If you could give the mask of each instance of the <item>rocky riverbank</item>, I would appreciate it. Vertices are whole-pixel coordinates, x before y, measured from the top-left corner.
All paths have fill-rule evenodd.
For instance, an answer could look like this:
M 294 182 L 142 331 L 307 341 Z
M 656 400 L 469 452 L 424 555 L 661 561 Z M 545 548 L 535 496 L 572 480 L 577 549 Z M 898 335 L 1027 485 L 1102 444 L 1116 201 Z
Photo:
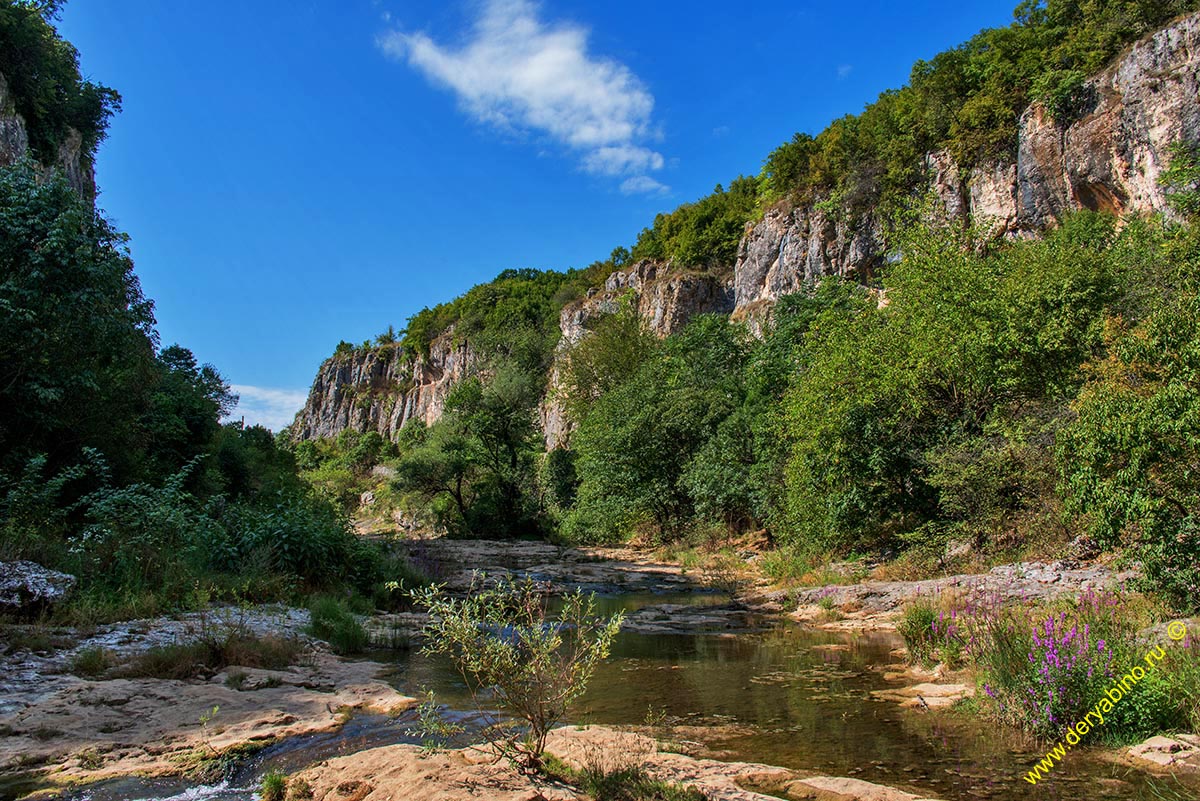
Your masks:
M 7 647 L 0 664 L 0 783 L 22 776 L 44 786 L 67 786 L 127 775 L 173 775 L 201 770 L 209 763 L 244 754 L 281 739 L 337 729 L 355 710 L 393 714 L 416 703 L 377 677 L 387 666 L 367 661 L 348 661 L 332 655 L 324 644 L 303 635 L 308 613 L 284 607 L 262 607 L 115 624 L 86 635 L 67 629 L 11 628 L 3 633 Z M 97 653 L 118 670 L 155 647 L 195 641 L 222 627 L 234 626 L 253 635 L 292 638 L 301 644 L 294 664 L 278 671 L 235 667 L 190 679 L 84 677 L 76 674 L 80 660 Z M 12 646 L 36 636 L 41 650 Z
M 380 662 L 342 660 L 305 633 L 309 615 L 303 610 L 278 606 L 216 611 L 110 625 L 87 631 L 13 625 L 0 632 L 0 798 L 15 780 L 33 780 L 21 786 L 63 787 L 128 775 L 176 775 L 221 766 L 277 741 L 338 729 L 355 711 L 393 714 L 416 704 L 382 679 Z M 908 582 L 869 581 L 841 586 L 781 590 L 768 588 L 754 575 L 751 554 L 738 582 L 713 581 L 703 568 L 686 568 L 634 549 L 564 548 L 547 544 L 434 540 L 404 543 L 412 557 L 453 588 L 465 590 L 479 575 L 533 579 L 560 593 L 578 589 L 618 597 L 627 612 L 625 631 L 637 634 L 743 636 L 769 626 L 839 629 L 849 644 L 867 630 L 887 630 L 909 599 L 947 592 L 985 591 L 1010 599 L 1048 599 L 1127 581 L 1129 575 L 1097 566 L 1035 563 L 1005 566 L 986 573 Z M 924 797 L 907 789 L 756 764 L 720 761 L 721 753 L 704 744 L 710 731 L 675 731 L 666 737 L 638 726 L 637 732 L 595 728 L 556 731 L 550 750 L 577 767 L 596 760 L 632 759 L 657 779 L 694 785 L 715 800 L 775 798 L 910 801 Z M 468 750 L 425 756 L 415 746 L 387 745 L 324 761 L 298 773 L 313 787 L 316 799 L 461 798 L 466 795 L 502 799 L 576 799 L 576 790 L 519 776 Z M 81 657 L 101 650 L 118 667 L 155 648 L 208 637 L 223 627 L 235 627 L 256 636 L 286 638 L 301 645 L 295 664 L 276 670 L 231 667 L 181 680 L 77 675 Z M 970 679 L 950 672 L 907 667 L 896 649 L 894 664 L 878 663 L 891 689 L 870 692 L 870 701 L 928 710 L 949 706 L 974 691 Z M 1113 762 L 1142 771 L 1190 775 L 1200 773 L 1200 740 L 1180 734 L 1109 753 Z M 425 619 L 416 613 L 377 615 L 366 621 L 379 640 L 389 633 L 414 636 Z M 831 653 L 853 647 L 836 642 L 817 646 Z

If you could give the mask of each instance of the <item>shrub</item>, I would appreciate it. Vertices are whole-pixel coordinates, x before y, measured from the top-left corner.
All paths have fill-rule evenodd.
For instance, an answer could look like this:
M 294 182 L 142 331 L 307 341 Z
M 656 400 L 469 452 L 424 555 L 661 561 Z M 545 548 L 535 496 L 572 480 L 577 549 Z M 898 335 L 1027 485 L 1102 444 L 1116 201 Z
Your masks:
M 310 634 L 329 643 L 336 653 L 346 655 L 361 653 L 369 643 L 368 632 L 342 601 L 331 597 L 314 597 L 309 604 L 311 621 L 308 630 Z
M 89 678 L 101 676 L 111 668 L 116 662 L 114 655 L 106 649 L 99 647 L 89 647 L 81 650 L 72 657 L 69 664 L 70 671 L 76 675 Z
M 478 581 L 465 598 L 452 598 L 441 585 L 414 592 L 414 601 L 427 608 L 432 619 L 425 631 L 424 654 L 449 657 L 475 698 L 493 752 L 524 769 L 538 769 L 542 763 L 547 735 L 584 691 L 597 664 L 607 656 L 623 616 L 597 617 L 595 598 L 578 591 L 565 597 L 556 622 L 549 617 L 547 606 L 548 596 L 542 587 L 528 580 L 519 583 L 503 580 L 489 587 Z M 427 732 L 440 736 L 455 733 L 435 721 L 432 695 L 424 714 Z M 480 693 L 493 692 L 486 711 L 480 701 Z

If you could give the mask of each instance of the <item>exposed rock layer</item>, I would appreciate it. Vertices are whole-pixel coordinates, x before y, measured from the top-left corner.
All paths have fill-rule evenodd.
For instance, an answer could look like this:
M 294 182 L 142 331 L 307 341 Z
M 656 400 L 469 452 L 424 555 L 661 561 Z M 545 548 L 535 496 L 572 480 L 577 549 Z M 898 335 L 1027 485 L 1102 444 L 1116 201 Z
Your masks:
M 16 110 L 4 76 L 0 74 L 0 167 L 11 165 L 30 154 L 28 133 L 25 121 Z M 79 132 L 72 129 L 58 148 L 57 156 L 53 164 L 43 165 L 48 169 L 61 169 L 65 174 L 70 185 L 82 196 L 89 199 L 95 196 L 94 174 L 91 166 L 84 153 L 82 137 Z
M 477 359 L 468 342 L 457 342 L 452 329 L 434 340 L 430 345 L 428 358 L 420 354 L 414 358 L 399 347 L 384 347 L 331 357 L 320 368 L 304 408 L 298 413 L 292 428 L 293 437 L 300 440 L 336 437 L 342 430 L 375 431 L 393 440 L 404 424 L 413 418 L 431 424 L 441 417 L 447 396 L 455 383 L 467 376 Z

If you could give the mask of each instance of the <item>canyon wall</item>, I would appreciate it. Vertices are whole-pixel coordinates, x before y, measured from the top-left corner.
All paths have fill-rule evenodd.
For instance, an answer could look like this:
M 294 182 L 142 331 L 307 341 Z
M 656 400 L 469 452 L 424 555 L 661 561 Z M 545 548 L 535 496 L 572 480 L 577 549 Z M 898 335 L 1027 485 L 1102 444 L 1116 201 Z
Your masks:
M 1176 142 L 1200 142 L 1200 13 L 1183 18 L 1135 45 L 1086 85 L 1091 106 L 1069 124 L 1057 121 L 1038 105 L 1023 113 L 1015 159 L 962 172 L 945 151 L 927 154 L 925 165 L 930 188 L 947 219 L 974 223 L 996 237 L 1032 237 L 1071 210 L 1088 209 L 1118 213 L 1170 212 L 1159 178 L 1169 161 L 1169 147 Z M 562 337 L 538 415 L 548 448 L 564 444 L 572 428 L 558 396 L 563 353 L 584 336 L 597 317 L 615 312 L 626 295 L 654 334 L 664 337 L 679 330 L 693 315 L 704 313 L 726 313 L 760 331 L 775 301 L 829 274 L 869 281 L 888 257 L 883 228 L 871 213 L 855 219 L 817 205 L 772 208 L 745 230 L 731 274 L 683 269 L 673 265 L 643 261 L 610 274 L 603 288 L 595 288 L 563 307 L 560 318 Z M 455 344 L 452 331 L 436 340 L 427 359 L 406 357 L 397 349 L 372 349 L 330 359 L 321 367 L 307 403 L 292 428 L 299 439 L 331 437 L 346 428 L 377 431 L 391 438 L 408 419 L 419 418 L 430 424 L 440 417 L 449 388 L 470 371 L 476 359 L 467 343 Z M 7 141 L 21 137 L 9 117 L 0 112 L 0 159 Z M 0 83 L 0 111 L 5 108 Z
M 1086 84 L 1091 108 L 1067 126 L 1055 121 L 1041 106 L 1032 106 L 1021 116 L 1016 159 L 961 172 L 946 152 L 930 153 L 925 160 L 931 188 L 950 218 L 983 226 L 996 236 L 1033 236 L 1067 212 L 1083 209 L 1117 212 L 1170 212 L 1159 177 L 1169 162 L 1169 147 L 1178 141 L 1200 143 L 1200 13 L 1185 17 L 1131 47 L 1125 55 Z M 775 300 L 829 274 L 869 279 L 887 255 L 881 225 L 869 215 L 853 221 L 814 206 L 772 209 L 748 228 L 739 248 L 734 274 L 735 318 L 760 321 Z
M 457 342 L 452 328 L 431 342 L 428 356 L 412 356 L 398 346 L 384 346 L 335 355 L 321 365 L 304 408 L 297 415 L 291 427 L 291 435 L 298 440 L 332 438 L 345 429 L 376 431 L 393 440 L 404 424 L 415 418 L 431 425 L 441 417 L 448 393 L 458 381 L 470 374 L 476 355 L 467 342 Z

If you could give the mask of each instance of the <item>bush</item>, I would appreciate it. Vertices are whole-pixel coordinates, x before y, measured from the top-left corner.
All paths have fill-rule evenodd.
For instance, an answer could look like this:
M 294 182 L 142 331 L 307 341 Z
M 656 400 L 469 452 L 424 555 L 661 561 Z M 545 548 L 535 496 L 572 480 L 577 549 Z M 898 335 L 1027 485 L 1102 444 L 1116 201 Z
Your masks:
M 302 644 L 294 638 L 270 635 L 259 636 L 237 626 L 221 626 L 204 631 L 196 640 L 152 648 L 133 657 L 117 669 L 117 675 L 129 678 L 189 679 L 209 675 L 233 666 L 275 670 L 282 670 L 295 664 L 303 649 Z
M 309 608 L 311 621 L 308 630 L 311 635 L 328 642 L 336 653 L 344 655 L 360 654 L 369 644 L 368 632 L 342 601 L 331 597 L 314 597 L 309 604 Z
M 547 610 L 548 596 L 543 589 L 529 580 L 518 584 L 504 579 L 489 587 L 477 581 L 465 598 L 453 598 L 440 585 L 413 592 L 414 601 L 428 610 L 431 620 L 425 631 L 424 654 L 449 657 L 476 700 L 486 734 L 496 754 L 527 770 L 541 768 L 547 735 L 561 721 L 571 706 L 583 693 L 597 664 L 606 657 L 623 618 L 622 613 L 608 618 L 597 617 L 595 599 L 578 591 L 565 597 L 556 621 L 551 619 Z M 432 721 L 432 695 L 425 714 L 430 734 L 446 735 L 446 726 Z M 492 691 L 485 711 L 480 695 Z

